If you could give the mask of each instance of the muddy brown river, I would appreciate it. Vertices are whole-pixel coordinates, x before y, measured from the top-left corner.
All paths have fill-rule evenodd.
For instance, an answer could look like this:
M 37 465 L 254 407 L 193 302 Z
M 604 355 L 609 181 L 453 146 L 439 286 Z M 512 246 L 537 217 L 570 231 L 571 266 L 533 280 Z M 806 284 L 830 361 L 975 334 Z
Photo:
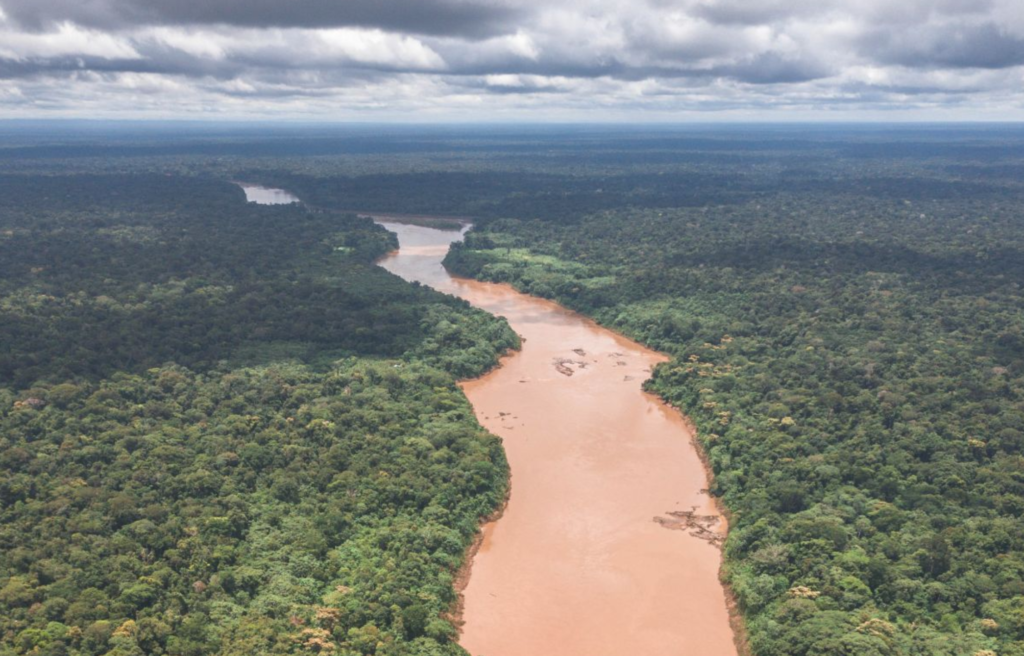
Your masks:
M 721 555 L 714 541 L 724 534 L 724 522 L 706 493 L 706 475 L 682 415 L 640 389 L 653 366 L 665 358 L 554 303 L 521 294 L 510 287 L 451 277 L 440 264 L 451 242 L 460 239 L 460 233 L 380 221 L 399 236 L 400 250 L 380 261 L 381 266 L 402 277 L 463 298 L 479 308 L 504 317 L 524 339 L 523 350 L 504 359 L 499 369 L 462 385 L 482 425 L 503 439 L 512 473 L 512 495 L 501 519 L 483 526 L 483 542 L 474 559 L 464 599 L 461 645 L 474 656 L 627 656 L 736 655 L 724 591 L 718 579 Z
M 380 260 L 380 265 L 403 278 L 464 298 L 476 307 L 504 317 L 523 338 L 523 349 L 503 359 L 501 368 L 462 385 L 481 424 L 503 439 L 512 474 L 512 493 L 502 517 L 482 527 L 482 542 L 473 560 L 464 599 L 460 644 L 474 656 L 733 656 L 737 653 L 723 589 L 718 580 L 721 555 L 716 544 L 725 534 L 726 524 L 705 492 L 707 478 L 683 416 L 640 388 L 653 366 L 666 358 L 551 302 L 524 295 L 507 286 L 451 277 L 440 264 L 450 246 L 462 233 L 402 224 L 398 215 L 380 216 L 378 222 L 399 235 L 400 250 Z M 289 192 L 241 184 L 249 201 L 266 204 L 298 202 Z

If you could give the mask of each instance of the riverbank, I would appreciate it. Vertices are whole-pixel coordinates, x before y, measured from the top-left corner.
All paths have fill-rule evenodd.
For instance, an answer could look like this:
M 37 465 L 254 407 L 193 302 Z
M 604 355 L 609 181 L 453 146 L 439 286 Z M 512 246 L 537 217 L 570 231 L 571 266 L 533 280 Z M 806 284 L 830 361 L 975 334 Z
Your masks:
M 668 530 L 655 519 L 676 513 L 723 517 L 704 490 L 708 485 L 703 464 L 681 414 L 640 389 L 654 365 L 666 358 L 550 301 L 524 295 L 507 286 L 454 278 L 440 266 L 449 244 L 460 236 L 414 226 L 386 224 L 399 233 L 400 251 L 380 263 L 397 274 L 469 300 L 473 305 L 507 318 L 515 330 L 526 338 L 523 351 L 503 360 L 503 367 L 462 385 L 482 426 L 502 437 L 516 484 L 500 521 L 485 523 L 462 572 L 470 575 L 465 587 L 461 644 L 472 653 L 494 656 L 557 653 L 678 655 L 681 650 L 727 655 L 737 653 L 726 595 L 719 580 L 721 552 L 706 539 L 686 531 Z

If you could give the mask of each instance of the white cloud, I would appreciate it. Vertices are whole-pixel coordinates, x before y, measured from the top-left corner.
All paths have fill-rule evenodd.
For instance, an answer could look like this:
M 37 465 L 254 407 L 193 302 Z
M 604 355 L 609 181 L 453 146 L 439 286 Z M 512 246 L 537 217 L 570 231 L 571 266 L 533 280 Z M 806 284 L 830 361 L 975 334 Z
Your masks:
M 71 56 L 79 56 L 126 60 L 139 59 L 141 56 L 126 39 L 119 36 L 82 28 L 70 23 L 65 22 L 58 25 L 55 31 L 36 33 L 23 32 L 7 27 L 0 31 L 0 57 L 8 59 L 21 60 L 29 58 L 49 58 Z
M 409 36 L 391 34 L 376 30 L 365 30 L 350 28 L 308 31 L 298 37 L 311 36 L 313 61 L 328 61 L 336 59 L 347 60 L 364 64 L 379 64 L 387 66 L 428 70 L 444 68 L 445 62 L 437 53 L 417 39 Z
M 20 94 L 0 93 L 0 108 L 39 99 L 38 108 L 139 107 L 139 111 L 328 115 L 411 116 L 470 115 L 477 117 L 635 114 L 639 116 L 706 111 L 848 112 L 852 108 L 881 112 L 974 106 L 1024 114 L 1024 5 L 1016 0 L 608 0 L 526 0 L 499 14 L 485 12 L 487 0 L 462 4 L 432 0 L 451 11 L 472 6 L 488 25 L 477 30 L 471 23 L 475 14 L 462 12 L 458 29 L 446 29 L 430 11 L 391 21 L 387 27 L 303 27 L 301 22 L 190 20 L 158 22 L 102 22 L 99 10 L 90 15 L 80 0 L 19 0 L 6 20 L 0 8 L 0 75 L 17 80 Z M 155 0 L 89 0 L 88 6 L 104 8 L 151 6 Z M 89 25 L 109 24 L 105 31 L 60 19 L 59 6 L 94 19 Z M 17 19 L 40 6 L 31 29 L 18 28 Z M 126 94 L 146 100 L 137 105 L 116 100 Z M 225 0 L 203 0 L 224 10 Z
M 445 68 L 444 59 L 421 41 L 410 36 L 356 28 L 316 29 L 226 29 L 158 27 L 145 29 L 135 37 L 139 44 L 158 44 L 200 59 L 234 60 L 266 66 L 317 67 L 345 64 L 355 64 L 403 69 L 438 70 Z
M 540 51 L 533 39 L 530 35 L 519 29 L 514 35 L 498 37 L 493 40 L 505 48 L 510 53 L 517 56 L 532 60 L 536 60 L 540 56 Z
M 226 54 L 223 44 L 224 38 L 220 34 L 187 28 L 165 27 L 154 27 L 142 31 L 136 38 L 143 42 L 154 42 L 199 58 L 224 59 Z

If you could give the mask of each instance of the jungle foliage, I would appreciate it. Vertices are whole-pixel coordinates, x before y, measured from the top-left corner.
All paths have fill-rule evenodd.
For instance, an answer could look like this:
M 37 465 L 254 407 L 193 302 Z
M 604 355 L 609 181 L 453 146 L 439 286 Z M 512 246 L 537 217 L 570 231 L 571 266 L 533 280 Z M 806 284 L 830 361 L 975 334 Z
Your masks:
M 478 519 L 504 493 L 505 467 L 499 446 L 478 428 L 451 379 L 485 370 L 515 338 L 502 323 L 368 266 L 395 242 L 347 210 L 470 216 L 478 225 L 446 261 L 457 273 L 507 282 L 579 310 L 672 356 L 656 370 L 650 388 L 694 418 L 716 479 L 712 488 L 733 513 L 724 566 L 757 656 L 1024 656 L 1024 224 L 1024 131 L 1014 126 L 458 127 L 203 129 L 123 127 L 97 137 L 45 127 L 0 133 L 0 544 L 0 654 L 213 653 L 445 654 L 458 652 L 443 614 L 451 599 L 450 575 Z M 286 188 L 309 202 L 307 207 L 247 207 L 231 178 Z
M 498 507 L 507 488 L 507 468 L 500 442 L 480 428 L 454 379 L 482 373 L 519 342 L 505 323 L 431 290 L 407 283 L 373 265 L 374 259 L 395 247 L 395 236 L 364 218 L 298 207 L 248 205 L 240 188 L 221 180 L 161 175 L 12 175 L 0 176 L 0 655 L 165 655 L 331 653 L 343 655 L 459 654 L 449 613 L 456 598 L 452 580 L 481 517 Z
M 892 160 L 885 164 L 899 170 L 882 186 L 834 161 L 813 173 L 770 174 L 775 186 L 733 203 L 696 207 L 622 208 L 549 219 L 531 216 L 482 220 L 445 262 L 456 273 L 513 284 L 524 291 L 555 299 L 672 356 L 657 369 L 648 387 L 694 419 L 716 479 L 711 492 L 722 498 L 734 517 L 725 551 L 725 574 L 748 626 L 750 649 L 759 656 L 1024 654 L 1024 220 L 1019 212 L 1024 195 L 1014 180 L 996 186 L 982 174 L 985 166 L 961 166 L 987 187 L 946 176 L 947 167 Z M 823 191 L 817 181 L 841 174 L 831 184 L 846 191 Z

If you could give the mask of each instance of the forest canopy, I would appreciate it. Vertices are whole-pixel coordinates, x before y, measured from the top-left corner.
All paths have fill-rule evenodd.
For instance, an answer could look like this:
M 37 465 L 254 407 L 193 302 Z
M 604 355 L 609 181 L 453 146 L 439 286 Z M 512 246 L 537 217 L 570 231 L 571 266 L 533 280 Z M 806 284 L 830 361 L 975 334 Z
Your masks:
M 176 176 L 94 175 L 0 176 L 0 654 L 272 654 L 330 652 L 338 654 L 462 654 L 452 640 L 453 579 L 480 519 L 500 505 L 507 487 L 507 468 L 500 442 L 480 428 L 454 380 L 484 372 L 519 341 L 505 323 L 431 290 L 406 283 L 372 264 L 396 245 L 394 236 L 365 218 L 295 206 L 264 207 L 246 203 L 242 189 L 225 181 Z
M 458 274 L 499 282 L 564 303 L 673 357 L 657 369 L 647 387 L 692 417 L 716 479 L 711 490 L 733 514 L 723 570 L 747 625 L 750 650 L 756 655 L 891 654 L 1024 654 L 1024 296 L 1024 226 L 1021 188 L 1011 183 L 981 187 L 920 170 L 880 184 L 853 177 L 842 192 L 822 190 L 803 176 L 736 202 L 695 207 L 619 208 L 561 218 L 508 217 L 484 220 L 449 254 L 445 265 Z
M 671 356 L 647 387 L 691 416 L 715 477 L 711 490 L 732 513 L 724 570 L 756 656 L 1024 656 L 1024 185 L 1024 131 L 1015 126 L 794 126 L 604 126 L 292 131 L 287 136 L 140 134 L 70 141 L 15 139 L 0 151 L 0 645 L 0 654 L 231 653 L 454 654 L 451 577 L 480 518 L 501 502 L 508 479 L 500 444 L 480 429 L 453 379 L 482 372 L 517 341 L 506 325 L 451 299 L 388 275 L 371 264 L 395 245 L 391 236 L 352 211 L 469 216 L 476 226 L 445 261 L 450 270 L 552 298 Z M 285 188 L 305 200 L 304 206 L 248 206 L 233 179 Z

